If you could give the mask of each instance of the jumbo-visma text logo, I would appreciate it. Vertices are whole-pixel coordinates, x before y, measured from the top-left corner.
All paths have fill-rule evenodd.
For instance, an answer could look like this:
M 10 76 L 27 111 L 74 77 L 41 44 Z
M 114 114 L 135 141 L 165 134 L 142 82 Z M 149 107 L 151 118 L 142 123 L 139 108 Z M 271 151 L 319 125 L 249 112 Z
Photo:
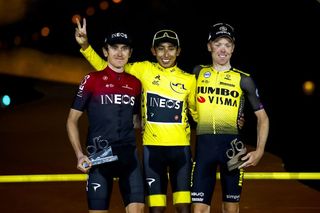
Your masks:
M 240 95 L 238 91 L 234 90 L 231 90 L 223 88 L 203 87 L 198 87 L 198 89 L 197 94 L 198 92 L 197 101 L 199 103 L 204 103 L 208 101 L 211 103 L 222 105 L 233 106 L 238 106 L 237 99 L 239 96 Z

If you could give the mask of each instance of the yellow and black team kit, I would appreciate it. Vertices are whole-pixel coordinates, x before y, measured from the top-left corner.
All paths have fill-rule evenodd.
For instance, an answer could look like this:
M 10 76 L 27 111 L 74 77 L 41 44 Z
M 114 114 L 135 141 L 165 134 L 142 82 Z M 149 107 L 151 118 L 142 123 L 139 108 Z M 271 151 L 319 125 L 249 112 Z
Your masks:
M 236 169 L 231 171 L 228 170 L 227 163 L 230 159 L 230 149 L 235 156 L 237 150 L 237 144 L 243 144 L 240 137 L 237 121 L 242 113 L 244 105 L 245 96 L 250 103 L 254 111 L 263 109 L 255 84 L 249 74 L 234 68 L 223 71 L 217 71 L 211 66 L 196 66 L 193 73 L 197 76 L 197 89 L 196 96 L 198 117 L 197 130 L 197 138 L 193 171 L 192 184 L 192 202 L 197 203 L 204 203 L 210 206 L 216 179 L 216 172 L 219 165 L 223 196 L 223 201 L 230 202 L 239 202 L 242 188 L 243 174 L 243 170 Z
M 167 172 L 167 168 L 170 167 L 169 179 L 172 185 L 173 197 L 174 204 L 191 202 L 190 191 L 191 171 L 192 157 L 190 147 L 190 126 L 188 120 L 188 113 L 190 113 L 194 120 L 197 121 L 196 104 L 195 100 L 196 84 L 195 75 L 190 74 L 183 71 L 176 66 L 169 68 L 163 68 L 157 63 L 146 61 L 140 62 L 130 63 L 125 66 L 125 72 L 133 75 L 139 79 L 142 85 L 141 107 L 142 115 L 142 125 L 144 152 L 143 151 L 144 168 L 149 206 L 166 206 L 167 185 L 168 181 Z M 81 51 L 88 61 L 94 66 L 96 70 L 102 70 L 107 66 L 107 62 L 104 60 L 89 46 L 85 51 Z

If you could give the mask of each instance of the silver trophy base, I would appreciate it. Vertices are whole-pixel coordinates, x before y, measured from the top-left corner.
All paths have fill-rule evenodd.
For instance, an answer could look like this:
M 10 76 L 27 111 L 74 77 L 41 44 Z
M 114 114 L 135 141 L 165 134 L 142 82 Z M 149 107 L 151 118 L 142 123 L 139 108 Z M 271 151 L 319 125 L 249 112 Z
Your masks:
M 93 165 L 97 165 L 105 163 L 114 161 L 118 160 L 118 156 L 114 155 L 115 156 L 110 156 L 102 158 L 97 159 L 93 159 L 89 158 L 92 164 Z
M 90 156 L 89 155 L 89 159 L 92 165 L 99 165 L 105 163 L 114 161 L 118 160 L 118 156 L 117 155 L 113 155 L 111 147 L 109 147 L 107 148 L 102 150 Z M 86 169 L 89 165 L 87 163 L 84 163 L 83 165 Z
M 244 155 L 246 153 L 247 149 L 245 147 L 231 159 L 227 162 L 228 170 L 231 171 L 238 168 L 241 165 L 246 161 L 241 160 L 241 159 Z

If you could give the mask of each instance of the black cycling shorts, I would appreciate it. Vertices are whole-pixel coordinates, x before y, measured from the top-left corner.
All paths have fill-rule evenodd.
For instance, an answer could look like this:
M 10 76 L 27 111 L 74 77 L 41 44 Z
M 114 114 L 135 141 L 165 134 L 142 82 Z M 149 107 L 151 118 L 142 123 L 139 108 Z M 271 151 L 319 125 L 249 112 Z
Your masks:
M 242 189 L 243 175 L 243 170 L 236 169 L 229 171 L 227 167 L 227 162 L 229 159 L 226 153 L 228 151 L 232 151 L 231 142 L 239 135 L 197 135 L 195 157 L 195 161 L 193 166 L 192 183 L 192 191 L 191 195 L 193 203 L 203 203 L 209 205 L 211 204 L 213 193 L 216 181 L 216 174 L 219 168 L 220 172 L 220 176 L 222 191 L 222 199 L 226 202 L 239 202 Z
M 147 194 L 148 203 L 150 207 L 161 206 L 166 206 L 166 199 L 168 183 L 168 180 L 170 180 L 171 187 L 173 195 L 173 204 L 187 203 L 191 203 L 190 189 L 192 158 L 190 146 L 144 146 L 144 154 L 143 152 L 144 160 L 144 169 L 146 181 Z
M 118 179 L 121 195 L 125 206 L 131 203 L 135 202 L 140 203 L 144 203 L 144 186 L 142 172 L 142 168 L 137 154 L 137 150 L 135 146 L 129 145 L 125 146 L 117 147 L 113 148 L 113 154 L 118 156 L 118 160 L 113 162 L 108 162 L 100 165 L 94 166 L 90 169 L 86 187 L 87 193 L 88 204 L 89 210 L 108 210 L 109 208 L 110 201 L 114 178 L 120 178 Z

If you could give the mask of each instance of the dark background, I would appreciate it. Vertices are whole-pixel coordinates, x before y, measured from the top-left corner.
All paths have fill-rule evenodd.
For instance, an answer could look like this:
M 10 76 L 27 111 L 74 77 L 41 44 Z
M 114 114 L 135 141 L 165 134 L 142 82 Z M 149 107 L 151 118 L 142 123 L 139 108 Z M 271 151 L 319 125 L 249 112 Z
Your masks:
M 99 51 L 106 31 L 120 25 L 128 28 L 134 39 L 134 52 L 131 61 L 142 60 L 154 60 L 150 53 L 150 47 L 153 34 L 157 28 L 165 26 L 175 29 L 180 36 L 182 47 L 182 53 L 178 60 L 179 66 L 188 72 L 197 64 L 209 64 L 211 60 L 206 49 L 207 30 L 209 25 L 220 21 L 227 22 L 234 26 L 236 31 L 236 49 L 231 61 L 233 66 L 252 75 L 260 91 L 260 95 L 270 119 L 270 134 L 266 150 L 280 156 L 283 160 L 287 171 L 319 172 L 320 168 L 319 153 L 320 149 L 318 133 L 319 127 L 319 67 L 320 31 L 320 3 L 315 0 L 281 0 L 258 1 L 250 0 L 246 1 L 230 0 L 219 1 L 173 0 L 124 0 L 118 4 L 109 1 L 109 10 L 101 11 L 98 6 L 101 1 L 95 0 L 54 0 L 50 1 L 40 0 L 29 0 L 27 6 L 27 11 L 24 18 L 11 23 L 0 25 L 1 51 L 11 50 L 18 47 L 12 41 L 16 35 L 21 36 L 22 40 L 18 46 L 36 49 L 44 53 L 53 55 L 62 54 L 80 57 L 79 48 L 74 39 L 74 32 L 76 25 L 71 22 L 72 15 L 77 14 L 87 19 L 87 29 L 90 42 L 95 49 Z M 31 98 L 42 97 L 32 86 L 35 80 L 16 78 L 10 80 L 21 81 L 17 84 L 9 83 L 5 77 L 1 77 L 1 89 L 17 90 L 24 87 L 25 94 L 20 92 L 16 105 L 26 100 L 26 94 L 33 94 Z M 249 144 L 255 144 L 255 119 L 249 109 L 246 113 L 246 125 L 243 131 Z M 48 37 L 32 40 L 32 35 L 44 26 L 50 26 L 50 33 Z M 316 87 L 313 94 L 307 96 L 302 89 L 302 84 L 308 80 L 314 81 Z M 90 6 L 95 7 L 95 14 L 91 16 L 86 15 L 86 9 Z M 308 184 L 319 186 L 318 181 L 304 181 Z

